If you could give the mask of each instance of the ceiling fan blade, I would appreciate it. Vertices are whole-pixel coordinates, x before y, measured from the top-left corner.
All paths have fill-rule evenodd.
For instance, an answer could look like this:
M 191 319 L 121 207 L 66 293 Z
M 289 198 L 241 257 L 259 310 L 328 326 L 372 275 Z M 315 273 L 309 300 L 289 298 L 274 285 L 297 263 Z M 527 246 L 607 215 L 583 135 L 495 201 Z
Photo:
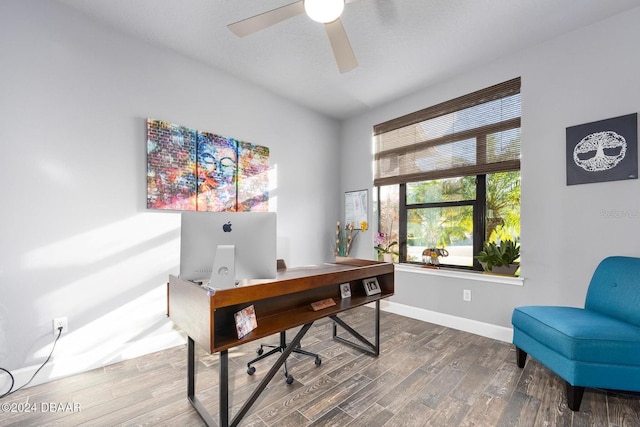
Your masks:
M 334 21 L 324 25 L 327 32 L 334 54 L 338 67 L 341 73 L 345 73 L 352 70 L 357 67 L 358 63 L 353 51 L 345 30 L 341 20 L 339 18 Z
M 290 18 L 298 15 L 304 13 L 304 7 L 303 0 L 295 2 L 243 20 L 227 25 L 230 30 L 239 37 L 243 37 L 269 27 Z

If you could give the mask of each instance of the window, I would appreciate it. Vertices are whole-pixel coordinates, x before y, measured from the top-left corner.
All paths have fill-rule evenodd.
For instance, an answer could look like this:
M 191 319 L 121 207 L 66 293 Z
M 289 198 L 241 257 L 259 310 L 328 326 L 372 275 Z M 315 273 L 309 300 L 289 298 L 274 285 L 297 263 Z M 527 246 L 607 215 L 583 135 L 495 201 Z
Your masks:
M 452 267 L 482 269 L 473 258 L 481 249 L 485 241 L 520 240 L 520 123 L 521 117 L 520 78 L 517 78 L 378 125 L 374 126 L 375 162 L 375 175 L 374 184 L 378 189 L 380 232 L 388 233 L 399 242 L 399 262 L 423 262 L 423 250 L 430 248 L 443 248 L 448 255 L 439 259 L 441 263 Z

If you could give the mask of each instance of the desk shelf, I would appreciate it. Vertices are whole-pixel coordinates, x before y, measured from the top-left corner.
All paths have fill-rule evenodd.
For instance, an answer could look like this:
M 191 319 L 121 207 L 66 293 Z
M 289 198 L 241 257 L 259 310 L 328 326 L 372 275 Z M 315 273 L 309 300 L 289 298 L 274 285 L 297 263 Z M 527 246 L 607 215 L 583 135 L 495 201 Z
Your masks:
M 221 332 L 216 334 L 216 340 L 214 351 L 221 351 L 227 349 L 272 335 L 280 331 L 293 328 L 360 306 L 377 301 L 382 298 L 379 294 L 375 297 L 352 297 L 348 299 L 332 298 L 336 305 L 318 311 L 314 311 L 309 304 L 289 310 L 274 314 L 261 316 L 256 312 L 258 327 L 241 339 L 238 339 L 235 330 L 235 324 L 231 333 L 227 333 Z M 221 323 L 216 320 L 216 324 Z

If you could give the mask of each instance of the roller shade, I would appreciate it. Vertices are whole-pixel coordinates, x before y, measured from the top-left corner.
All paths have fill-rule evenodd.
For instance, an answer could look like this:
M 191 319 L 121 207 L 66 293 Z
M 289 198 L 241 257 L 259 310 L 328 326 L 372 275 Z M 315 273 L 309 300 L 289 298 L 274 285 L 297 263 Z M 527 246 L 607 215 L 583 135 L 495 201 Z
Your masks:
M 375 162 L 374 186 L 385 185 L 514 170 L 520 170 L 520 133 L 521 115 L 520 78 L 517 78 L 374 126 Z

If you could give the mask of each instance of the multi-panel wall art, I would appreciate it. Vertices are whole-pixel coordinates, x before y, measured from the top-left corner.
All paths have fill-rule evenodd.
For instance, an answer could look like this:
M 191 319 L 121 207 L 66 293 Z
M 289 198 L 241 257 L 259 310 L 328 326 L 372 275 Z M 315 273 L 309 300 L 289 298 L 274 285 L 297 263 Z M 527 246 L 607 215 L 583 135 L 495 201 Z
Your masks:
M 269 185 L 269 148 L 210 133 L 200 131 L 175 124 L 151 119 L 147 119 L 147 207 L 151 209 L 214 211 L 268 211 Z

